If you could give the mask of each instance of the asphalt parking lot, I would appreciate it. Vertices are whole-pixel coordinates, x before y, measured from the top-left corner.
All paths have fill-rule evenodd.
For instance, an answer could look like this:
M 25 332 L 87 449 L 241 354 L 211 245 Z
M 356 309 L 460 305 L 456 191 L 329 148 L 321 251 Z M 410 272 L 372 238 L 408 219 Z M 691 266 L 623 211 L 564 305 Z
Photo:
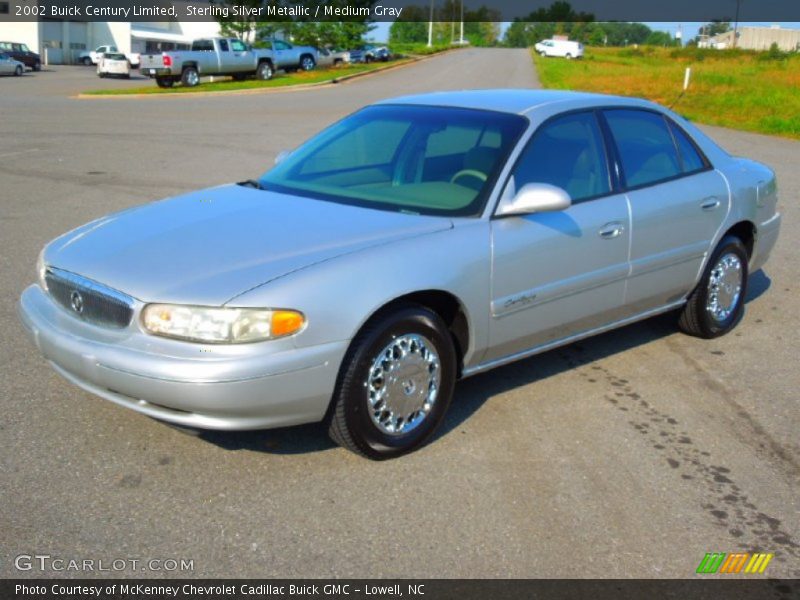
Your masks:
M 265 432 L 215 433 L 194 437 L 90 395 L 63 381 L 38 355 L 17 321 L 15 301 L 34 277 L 35 258 L 43 244 L 62 232 L 109 212 L 194 189 L 254 177 L 267 169 L 280 149 L 291 148 L 328 123 L 371 101 L 400 94 L 443 89 L 538 86 L 532 63 L 525 50 L 474 50 L 458 51 L 404 68 L 334 86 L 291 92 L 222 96 L 78 100 L 75 93 L 105 85 L 142 85 L 142 81 L 100 82 L 90 68 L 58 67 L 19 78 L 0 78 L 0 328 L 0 482 L 1 577 L 87 575 L 14 570 L 14 556 L 39 553 L 67 559 L 193 559 L 195 577 L 691 577 L 706 552 L 759 551 L 776 553 L 766 574 L 775 577 L 800 577 L 800 520 L 799 301 L 800 142 L 714 128 L 705 128 L 725 149 L 770 164 L 778 174 L 785 229 L 769 264 L 752 276 L 745 318 L 733 335 L 707 342 L 681 335 L 670 314 L 462 381 L 444 428 L 431 445 L 403 459 L 371 463 L 333 445 L 319 425 Z M 186 573 L 161 571 L 139 575 L 178 576 Z

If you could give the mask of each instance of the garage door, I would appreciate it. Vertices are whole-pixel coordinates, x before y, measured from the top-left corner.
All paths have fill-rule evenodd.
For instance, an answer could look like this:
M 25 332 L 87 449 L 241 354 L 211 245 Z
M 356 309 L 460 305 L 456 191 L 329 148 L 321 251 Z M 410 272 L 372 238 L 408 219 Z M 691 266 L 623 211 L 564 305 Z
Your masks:
M 87 46 L 87 23 L 83 22 L 68 22 L 69 34 L 70 65 L 78 62 L 78 58 L 81 52 L 89 49 Z
M 42 52 L 45 56 L 49 64 L 62 64 L 64 60 L 63 35 L 62 21 L 43 19 L 42 24 L 42 36 L 41 40 L 42 46 Z

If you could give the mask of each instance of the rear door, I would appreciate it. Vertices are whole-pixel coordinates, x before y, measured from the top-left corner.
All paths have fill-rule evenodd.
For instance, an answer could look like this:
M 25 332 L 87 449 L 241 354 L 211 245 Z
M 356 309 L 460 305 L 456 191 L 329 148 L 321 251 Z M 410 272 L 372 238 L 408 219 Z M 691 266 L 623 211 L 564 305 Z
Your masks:
M 656 111 L 624 108 L 604 110 L 604 114 L 621 168 L 621 175 L 631 206 L 633 232 L 631 242 L 631 275 L 626 292 L 626 302 L 633 312 L 639 312 L 679 301 L 691 291 L 710 246 L 729 209 L 729 192 L 724 178 L 715 170 L 685 132 L 667 117 Z
M 625 281 L 629 271 L 628 255 L 630 238 L 629 213 L 625 195 L 617 192 L 611 180 L 608 158 L 596 111 L 591 110 L 559 116 L 546 122 L 537 130 L 515 166 L 503 195 L 510 198 L 526 183 L 544 183 L 567 190 L 574 204 L 564 211 L 495 218 L 491 222 L 492 249 L 492 279 L 490 349 L 483 359 L 491 360 L 551 343 L 614 321 L 622 312 Z

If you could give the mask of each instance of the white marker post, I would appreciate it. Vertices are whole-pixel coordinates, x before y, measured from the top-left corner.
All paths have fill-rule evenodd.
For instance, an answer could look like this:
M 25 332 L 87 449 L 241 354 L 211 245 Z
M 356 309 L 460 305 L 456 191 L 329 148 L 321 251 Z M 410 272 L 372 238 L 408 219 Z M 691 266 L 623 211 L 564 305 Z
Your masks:
M 685 72 L 685 76 L 684 80 L 683 89 L 685 91 L 687 90 L 689 85 L 691 73 L 691 67 L 687 67 Z

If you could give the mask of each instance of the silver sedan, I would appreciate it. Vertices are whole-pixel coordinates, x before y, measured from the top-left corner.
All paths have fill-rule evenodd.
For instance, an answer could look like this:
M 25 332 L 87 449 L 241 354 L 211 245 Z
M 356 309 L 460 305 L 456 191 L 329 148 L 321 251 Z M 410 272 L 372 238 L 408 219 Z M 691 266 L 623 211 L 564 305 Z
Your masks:
M 25 67 L 23 63 L 12 58 L 7 53 L 0 52 L 0 75 L 12 75 L 19 76 L 23 75 Z
M 776 178 L 768 167 L 726 153 L 692 124 L 660 106 L 638 99 L 551 91 L 489 90 L 404 97 L 369 106 L 338 122 L 292 152 L 259 179 L 199 191 L 103 217 L 55 239 L 41 251 L 37 283 L 23 291 L 19 315 L 37 347 L 58 373 L 87 391 L 151 417 L 189 427 L 235 430 L 276 427 L 325 420 L 335 442 L 372 459 L 391 458 L 418 448 L 433 436 L 452 399 L 456 380 L 666 311 L 679 311 L 678 326 L 689 334 L 709 339 L 729 332 L 742 316 L 749 273 L 763 266 L 779 236 Z

